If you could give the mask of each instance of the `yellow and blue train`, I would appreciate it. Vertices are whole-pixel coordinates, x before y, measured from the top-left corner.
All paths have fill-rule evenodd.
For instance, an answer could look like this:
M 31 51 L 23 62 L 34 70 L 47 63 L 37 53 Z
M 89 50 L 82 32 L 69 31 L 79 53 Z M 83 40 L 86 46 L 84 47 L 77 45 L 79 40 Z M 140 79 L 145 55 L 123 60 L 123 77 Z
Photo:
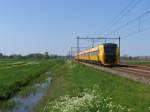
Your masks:
M 112 65 L 119 64 L 120 55 L 120 51 L 118 45 L 114 43 L 103 43 L 105 44 L 101 44 L 93 48 L 90 48 L 82 51 L 78 53 L 75 57 L 75 59 L 80 61 L 92 63 L 103 65 Z

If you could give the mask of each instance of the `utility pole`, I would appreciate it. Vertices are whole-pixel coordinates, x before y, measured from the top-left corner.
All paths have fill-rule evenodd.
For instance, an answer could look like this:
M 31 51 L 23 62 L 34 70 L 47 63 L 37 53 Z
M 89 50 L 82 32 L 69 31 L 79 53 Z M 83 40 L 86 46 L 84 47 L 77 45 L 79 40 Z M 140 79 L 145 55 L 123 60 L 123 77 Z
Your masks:
M 77 60 L 79 64 L 79 54 L 80 50 L 79 45 L 79 36 L 77 36 Z
M 95 45 L 94 39 L 91 39 L 92 44 L 92 48 L 94 48 L 94 43 Z
M 70 48 L 67 54 L 67 56 L 70 60 Z
M 138 27 L 138 32 L 142 31 L 141 30 L 141 23 L 142 17 L 139 18 Z
M 121 50 L 121 39 L 119 35 L 119 64 L 120 62 Z
M 71 47 L 71 60 L 73 57 L 73 47 Z

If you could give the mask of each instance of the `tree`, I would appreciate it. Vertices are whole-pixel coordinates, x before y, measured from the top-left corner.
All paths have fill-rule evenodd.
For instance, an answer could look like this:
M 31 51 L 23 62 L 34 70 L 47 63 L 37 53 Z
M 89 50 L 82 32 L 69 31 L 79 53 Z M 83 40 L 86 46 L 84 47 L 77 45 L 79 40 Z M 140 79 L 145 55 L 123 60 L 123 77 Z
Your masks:
M 50 57 L 48 52 L 45 52 L 45 58 L 48 59 Z

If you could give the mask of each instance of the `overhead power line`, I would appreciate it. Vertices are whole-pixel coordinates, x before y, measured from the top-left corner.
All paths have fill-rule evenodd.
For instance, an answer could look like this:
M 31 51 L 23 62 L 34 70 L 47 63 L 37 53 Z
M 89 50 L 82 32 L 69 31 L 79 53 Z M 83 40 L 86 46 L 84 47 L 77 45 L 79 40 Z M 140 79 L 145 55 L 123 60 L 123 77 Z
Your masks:
M 109 27 L 110 28 L 115 25 L 119 22 L 122 20 L 120 19 L 122 19 L 130 12 L 143 0 L 136 0 L 138 1 L 134 0 L 131 0 L 127 6 L 122 10 L 121 10 L 119 14 L 115 17 L 110 25 L 108 25 Z M 107 27 L 107 29 L 108 29 L 108 28 Z
M 127 11 L 118 18 L 113 24 L 114 26 L 116 24 L 122 19 L 130 12 L 143 0 L 139 0 L 137 1 L 128 9 L 127 10 Z
M 148 28 L 145 28 L 139 31 L 136 31 L 125 36 L 123 37 L 125 38 L 135 35 L 136 35 L 143 32 L 150 30 L 150 27 L 146 27 Z
M 140 19 L 148 14 L 150 14 L 150 10 L 148 11 L 147 11 L 143 13 L 139 16 L 133 19 L 122 25 L 117 28 L 111 32 L 106 34 L 107 36 L 117 32 L 118 31 L 119 31 L 132 23 L 136 21 L 140 21 L 138 20 Z

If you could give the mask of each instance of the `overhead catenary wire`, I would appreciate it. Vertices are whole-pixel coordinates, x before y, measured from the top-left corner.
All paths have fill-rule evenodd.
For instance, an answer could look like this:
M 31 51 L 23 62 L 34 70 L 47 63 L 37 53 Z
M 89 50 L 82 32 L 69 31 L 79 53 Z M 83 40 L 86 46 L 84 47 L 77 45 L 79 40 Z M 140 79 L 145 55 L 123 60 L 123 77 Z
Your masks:
M 139 0 L 135 2 L 136 3 L 132 5 L 134 6 L 132 6 L 128 9 L 127 9 L 126 13 L 124 13 L 121 17 L 120 15 L 120 19 L 119 17 L 117 21 L 112 24 L 114 25 L 118 23 L 116 22 L 118 22 L 123 18 L 136 7 L 142 0 Z
M 133 19 L 122 25 L 117 28 L 116 29 L 109 33 L 106 34 L 109 35 L 110 35 L 116 32 L 121 30 L 132 23 L 136 21 L 137 21 L 143 17 L 148 14 L 150 14 L 150 10 L 147 11 L 143 13 L 139 16 Z
M 143 0 L 136 0 L 138 1 L 134 0 L 131 0 L 127 6 L 122 10 L 121 10 L 119 14 L 115 17 L 110 25 L 108 25 L 109 27 L 110 28 L 115 25 L 117 25 L 117 22 L 118 24 L 121 20 L 122 19 L 130 12 Z M 107 27 L 107 29 L 108 29 L 108 28 Z M 104 35 L 105 35 L 105 34 L 104 33 Z
M 133 32 L 128 34 L 128 35 L 122 37 L 126 38 L 131 36 L 136 35 L 143 32 L 150 30 L 150 27 L 149 27 L 142 29 L 143 30 Z

